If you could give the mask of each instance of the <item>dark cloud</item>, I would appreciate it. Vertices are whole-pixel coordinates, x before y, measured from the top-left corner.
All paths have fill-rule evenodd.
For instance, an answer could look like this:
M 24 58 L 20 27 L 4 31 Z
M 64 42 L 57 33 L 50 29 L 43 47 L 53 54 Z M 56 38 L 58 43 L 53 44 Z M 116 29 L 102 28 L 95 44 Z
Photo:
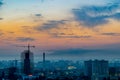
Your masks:
M 2 5 L 4 3 L 0 0 L 0 5 Z
M 0 36 L 1 36 L 5 33 L 0 32 Z
M 74 14 L 75 20 L 79 21 L 80 23 L 88 27 L 94 27 L 98 25 L 105 24 L 109 22 L 109 19 L 113 19 L 120 20 L 120 11 L 119 13 L 120 5 L 118 4 L 109 4 L 111 5 L 101 6 L 93 6 L 83 7 L 80 9 L 73 9 L 72 12 Z
M 9 31 L 8 33 L 10 34 L 14 34 L 16 32 Z
M 117 13 L 114 15 L 110 17 L 117 20 L 120 20 L 120 13 Z
M 35 41 L 35 39 L 34 38 L 26 37 L 19 37 L 15 40 L 23 42 L 31 41 Z
M 0 36 L 2 36 L 4 34 L 2 30 L 0 30 Z
M 21 30 L 25 33 L 30 34 L 35 34 L 37 32 L 33 30 L 35 29 L 31 26 L 21 26 Z
M 3 4 L 3 1 L 1 0 L 0 1 L 0 8 Z M 0 17 L 0 20 L 2 20 L 4 19 Z
M 51 33 L 53 37 L 58 38 L 91 38 L 92 36 L 88 35 L 84 35 L 82 36 L 81 34 L 81 36 L 73 34 L 74 33 L 69 34 L 63 33 Z
M 49 21 L 46 23 L 45 22 L 42 26 L 38 26 L 34 28 L 38 31 L 45 31 L 53 37 L 56 38 L 90 38 L 93 36 L 87 35 L 79 35 L 81 36 L 71 33 L 72 34 L 68 34 L 60 32 L 52 32 L 51 29 L 60 29 L 58 28 L 63 27 L 58 25 L 64 24 L 69 20 L 61 20 L 59 21 L 51 20 Z M 65 29 L 65 28 L 64 27 L 64 29 Z M 66 29 L 67 29 L 67 28 L 66 27 Z
M 0 1 L 0 7 L 3 5 L 3 1 L 1 0 Z
M 59 23 L 60 24 L 64 24 L 67 20 L 62 20 L 58 21 L 54 20 L 52 20 L 48 21 L 47 23 L 45 23 L 41 26 L 37 26 L 35 29 L 39 31 L 44 31 L 49 30 L 54 28 L 58 28 Z
M 3 20 L 3 18 L 0 18 L 0 20 Z
M 72 36 L 59 36 L 57 37 L 66 38 L 91 38 L 92 36 L 87 35 L 89 36 L 80 36 L 74 35 Z
M 114 33 L 110 32 L 108 33 L 102 33 L 102 35 L 111 36 L 120 36 L 120 33 Z
M 35 16 L 39 17 L 43 16 L 40 14 L 35 14 Z

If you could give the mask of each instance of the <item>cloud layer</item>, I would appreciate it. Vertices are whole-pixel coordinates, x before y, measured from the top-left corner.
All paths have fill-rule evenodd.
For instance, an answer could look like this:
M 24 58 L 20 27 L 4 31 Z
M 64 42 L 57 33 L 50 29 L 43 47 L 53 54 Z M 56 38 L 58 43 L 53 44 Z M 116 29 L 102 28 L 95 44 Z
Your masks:
M 0 8 L 3 4 L 2 0 L 0 0 Z
M 108 33 L 102 33 L 102 35 L 111 36 L 120 36 L 120 33 L 116 33 L 110 32 Z
M 28 37 L 19 37 L 15 40 L 22 42 L 33 41 L 35 41 L 35 39 Z
M 49 30 L 54 28 L 58 28 L 59 23 L 60 24 L 64 24 L 66 20 L 58 20 L 60 21 L 55 20 L 51 20 L 49 21 L 48 21 L 41 26 L 37 26 L 35 29 L 39 31 L 44 31 Z
M 80 8 L 76 9 L 73 9 L 72 12 L 74 14 L 75 20 L 88 27 L 94 27 L 99 25 L 108 23 L 109 22 L 109 18 L 110 19 L 120 20 L 120 5 L 115 3 L 116 4 L 111 4 L 103 6 L 86 6 L 79 9 Z
M 114 58 L 112 59 L 116 58 L 115 59 L 120 57 L 117 56 L 120 56 L 119 52 L 120 54 L 120 51 L 116 49 L 112 49 L 110 50 L 109 48 L 105 49 L 81 49 L 77 48 L 79 49 L 71 49 L 57 50 L 51 52 L 51 54 L 49 54 L 49 55 L 57 57 L 57 56 L 61 57 L 59 56 L 65 56 L 63 57 L 67 56 L 65 57 L 71 57 L 73 60 L 74 56 L 76 59 L 110 59 Z

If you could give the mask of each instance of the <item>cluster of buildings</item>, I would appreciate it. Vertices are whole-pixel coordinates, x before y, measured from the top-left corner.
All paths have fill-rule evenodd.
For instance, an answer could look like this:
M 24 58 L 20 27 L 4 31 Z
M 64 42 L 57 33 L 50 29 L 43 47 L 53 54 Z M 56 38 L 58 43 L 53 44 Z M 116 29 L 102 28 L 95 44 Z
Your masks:
M 19 61 L 15 60 L 5 61 L 0 61 L 0 80 L 120 80 L 120 62 L 110 62 L 106 60 L 96 60 L 78 61 L 71 61 L 65 60 L 53 61 L 45 60 L 45 53 L 43 53 L 43 61 L 40 61 L 36 63 L 34 63 L 33 54 L 30 50 L 30 47 L 32 47 L 28 45 L 28 50 L 23 51 L 21 54 L 21 60 Z

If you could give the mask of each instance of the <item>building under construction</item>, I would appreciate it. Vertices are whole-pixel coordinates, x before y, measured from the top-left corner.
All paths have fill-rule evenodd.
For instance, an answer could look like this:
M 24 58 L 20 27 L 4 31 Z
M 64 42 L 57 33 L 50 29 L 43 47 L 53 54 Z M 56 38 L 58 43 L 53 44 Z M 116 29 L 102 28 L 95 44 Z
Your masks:
M 22 73 L 23 73 L 27 75 L 32 75 L 34 67 L 33 54 L 30 50 L 31 45 L 30 47 L 28 44 L 27 48 L 28 46 L 28 50 L 24 50 L 21 54 L 21 65 Z

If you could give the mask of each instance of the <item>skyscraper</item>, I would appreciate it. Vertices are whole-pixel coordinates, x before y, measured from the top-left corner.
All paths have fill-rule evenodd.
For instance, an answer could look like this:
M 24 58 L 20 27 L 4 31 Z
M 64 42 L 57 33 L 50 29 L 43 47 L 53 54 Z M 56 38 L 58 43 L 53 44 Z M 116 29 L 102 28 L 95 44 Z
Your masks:
M 33 72 L 33 68 L 34 64 L 33 59 L 33 54 L 30 50 L 30 47 L 33 47 L 28 45 L 27 48 L 28 46 L 28 50 L 23 51 L 21 54 L 21 58 L 22 68 L 22 72 L 27 75 L 31 75 Z

